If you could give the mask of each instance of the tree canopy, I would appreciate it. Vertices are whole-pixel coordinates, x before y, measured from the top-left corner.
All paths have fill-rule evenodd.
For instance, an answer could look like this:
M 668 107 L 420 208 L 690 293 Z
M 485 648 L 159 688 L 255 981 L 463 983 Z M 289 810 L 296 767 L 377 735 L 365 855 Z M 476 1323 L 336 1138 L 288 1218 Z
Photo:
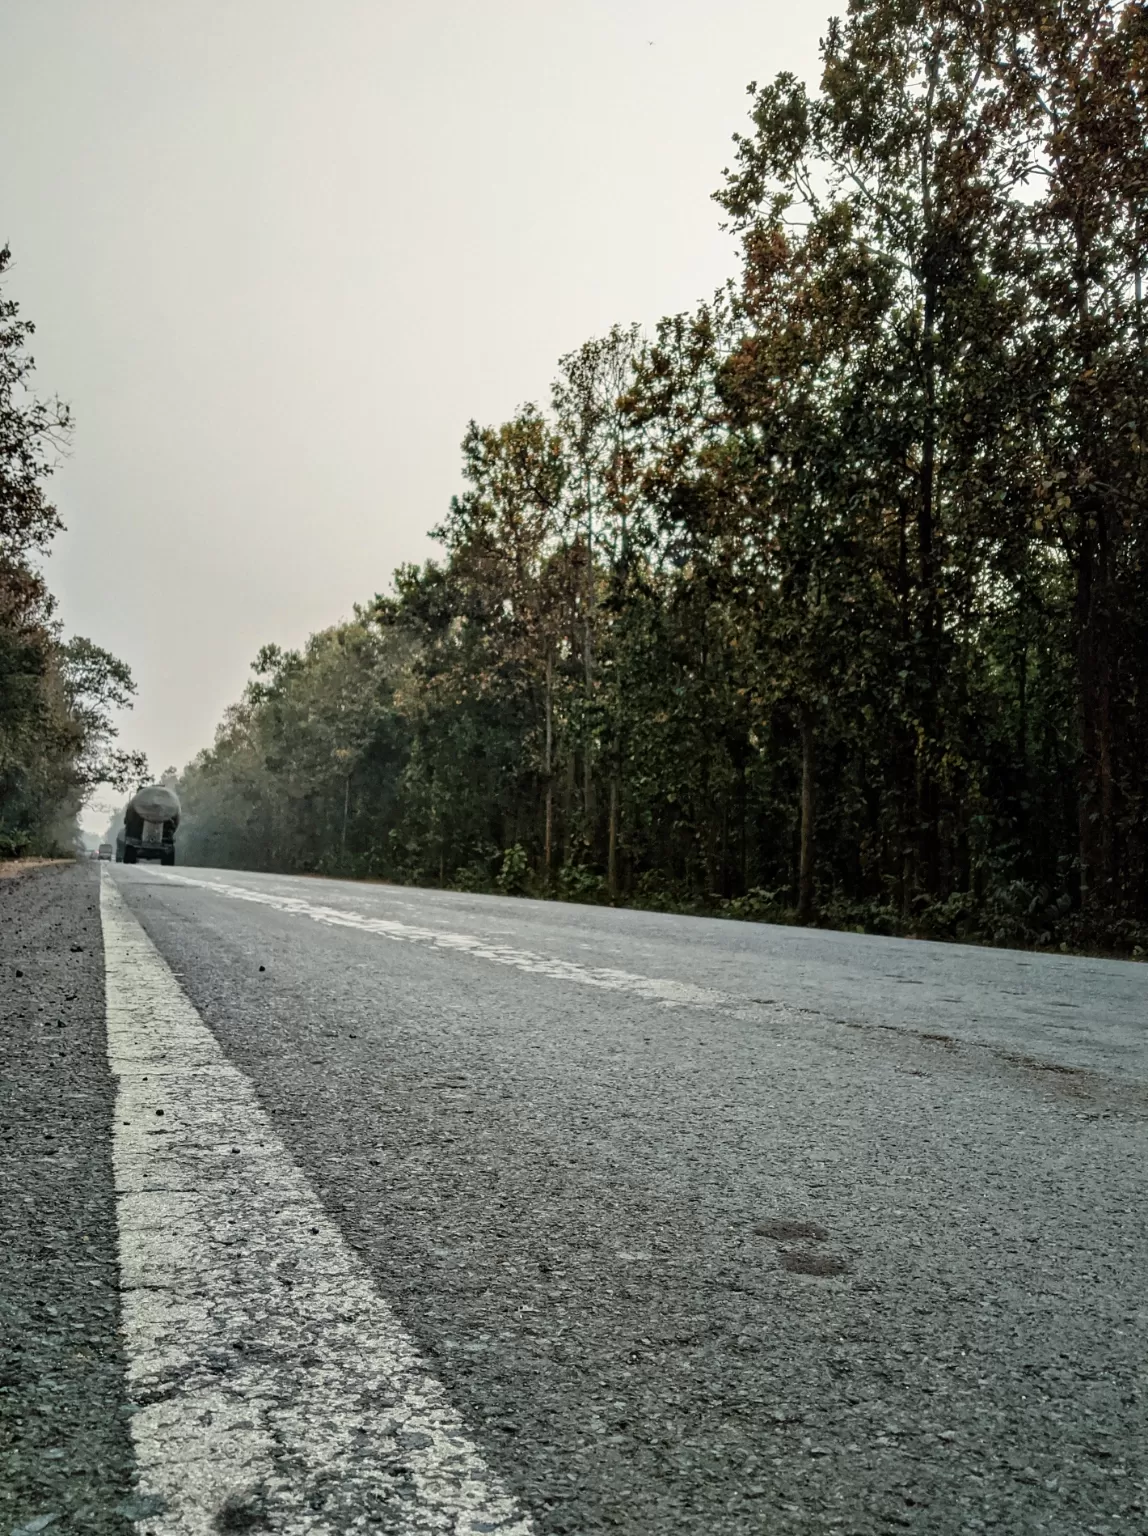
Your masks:
M 828 27 L 817 91 L 786 75 L 750 91 L 750 119 L 716 199 L 740 241 L 741 273 L 725 293 L 644 333 L 621 326 L 561 360 L 550 400 L 497 427 L 469 426 L 463 445 L 465 488 L 437 530 L 441 558 L 396 572 L 393 587 L 297 653 L 261 652 L 252 684 L 183 779 L 188 851 L 205 861 L 558 893 L 1011 942 L 1148 948 L 1148 624 L 1143 257 L 1148 219 L 1148 5 L 1135 0 L 856 0 Z

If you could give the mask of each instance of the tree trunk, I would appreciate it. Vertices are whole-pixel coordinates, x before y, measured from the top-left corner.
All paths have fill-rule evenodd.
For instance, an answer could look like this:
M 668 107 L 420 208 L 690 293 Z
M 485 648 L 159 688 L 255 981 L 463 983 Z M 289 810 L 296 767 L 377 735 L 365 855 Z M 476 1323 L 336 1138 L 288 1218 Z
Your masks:
M 608 847 L 607 883 L 608 895 L 612 900 L 617 894 L 617 842 L 619 789 L 617 775 L 612 775 L 610 782 Z
M 1112 911 L 1118 904 L 1116 858 L 1117 787 L 1114 760 L 1112 693 L 1114 680 L 1111 548 L 1106 533 L 1103 508 L 1081 514 L 1086 525 L 1080 541 L 1077 580 L 1078 703 L 1081 751 L 1078 815 L 1081 910 L 1094 915 Z
M 553 737 L 552 680 L 552 657 L 548 649 L 546 660 L 545 741 L 545 783 L 544 874 L 546 885 L 550 883 L 552 867 L 553 817 L 553 782 L 552 759 Z
M 1032 874 L 1028 820 L 1028 682 L 1028 651 L 1027 638 L 1023 628 L 1023 600 L 1019 614 L 1022 630 L 1016 653 L 1017 693 L 1017 729 L 1016 752 L 1017 768 L 1015 801 L 1017 834 L 1021 847 L 1025 852 L 1025 873 Z
M 571 845 L 576 779 L 576 759 L 572 746 L 567 755 L 567 769 L 565 777 L 563 801 L 563 862 L 568 865 L 571 861 L 572 850 Z
M 594 653 L 593 644 L 593 629 L 596 604 L 593 547 L 593 519 L 590 489 L 590 471 L 586 470 L 586 582 L 584 600 L 583 650 L 585 698 L 588 714 L 593 694 Z M 583 802 L 584 838 L 592 851 L 596 840 L 596 810 L 593 777 L 592 735 L 588 729 L 583 741 Z
M 1085 496 L 1077 508 L 1078 528 L 1076 614 L 1077 634 L 1078 702 L 1081 754 L 1078 815 L 1081 907 L 1086 914 L 1108 913 L 1118 904 L 1115 849 L 1116 820 L 1112 694 L 1115 679 L 1114 632 L 1116 617 L 1114 526 L 1101 496 Z M 1090 310 L 1090 278 L 1091 240 L 1083 207 L 1079 208 L 1075 225 L 1076 314 L 1080 378 L 1090 377 L 1094 364 Z M 1103 424 L 1094 411 L 1082 411 L 1082 439 L 1097 463 L 1103 460 Z
M 596 841 L 596 823 L 597 819 L 591 750 L 589 738 L 584 741 L 583 758 L 583 836 L 593 858 Z
M 924 245 L 922 280 L 923 292 L 921 358 L 924 392 L 918 515 L 918 579 L 920 583 L 925 687 L 919 711 L 923 727 L 917 771 L 917 882 L 930 895 L 937 893 L 939 856 L 939 790 L 934 759 L 939 735 L 938 701 L 940 620 L 936 573 L 935 526 L 937 429 L 936 330 L 938 286 L 934 245 L 932 187 L 932 108 L 937 82 L 938 56 L 935 48 L 930 63 L 920 167 Z
M 800 724 L 802 755 L 802 788 L 799 879 L 797 916 L 800 923 L 808 923 L 813 920 L 815 909 L 815 734 L 813 711 L 803 704 L 800 710 Z

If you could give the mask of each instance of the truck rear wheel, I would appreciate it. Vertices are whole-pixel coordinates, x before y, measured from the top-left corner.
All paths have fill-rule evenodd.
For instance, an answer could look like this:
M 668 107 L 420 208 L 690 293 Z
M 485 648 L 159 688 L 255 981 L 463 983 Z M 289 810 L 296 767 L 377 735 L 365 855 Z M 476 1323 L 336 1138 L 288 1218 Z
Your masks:
M 161 855 L 161 866 L 174 866 L 175 862 L 175 856 L 174 849 L 165 849 Z
M 135 864 L 137 861 L 137 850 L 127 846 L 124 851 L 123 860 L 124 864 Z

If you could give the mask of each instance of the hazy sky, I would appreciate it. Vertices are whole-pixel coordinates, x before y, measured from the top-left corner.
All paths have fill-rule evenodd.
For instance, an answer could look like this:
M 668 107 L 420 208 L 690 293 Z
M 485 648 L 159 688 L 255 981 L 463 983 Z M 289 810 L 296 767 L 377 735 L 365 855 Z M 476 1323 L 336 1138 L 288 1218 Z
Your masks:
M 426 534 L 459 486 L 459 443 L 467 420 L 501 421 L 524 400 L 545 398 L 558 356 L 618 321 L 649 324 L 706 296 L 735 270 L 735 248 L 711 199 L 747 111 L 746 84 L 787 68 L 812 79 L 830 0 L 195 0 L 6 0 L 0 18 L 0 238 L 14 250 L 9 293 L 35 323 L 39 386 L 72 402 L 78 430 L 53 487 L 67 526 L 47 567 L 67 631 L 86 634 L 130 663 L 140 691 L 121 738 L 147 751 L 155 772 L 208 744 L 224 706 L 238 696 L 260 643 L 296 645 L 387 585 L 395 564 L 430 553 Z

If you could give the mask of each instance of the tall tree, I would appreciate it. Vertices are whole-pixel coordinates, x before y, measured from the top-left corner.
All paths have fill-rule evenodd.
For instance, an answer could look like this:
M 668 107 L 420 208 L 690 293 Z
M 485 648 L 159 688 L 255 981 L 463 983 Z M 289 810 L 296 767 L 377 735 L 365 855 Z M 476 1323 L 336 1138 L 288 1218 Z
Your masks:
M 104 780 L 123 786 L 145 770 L 142 755 L 116 751 L 110 709 L 127 705 L 134 690 L 127 667 L 84 638 L 65 643 L 53 616 L 55 604 L 37 563 L 62 525 L 44 485 L 69 437 L 70 412 L 59 400 L 38 397 L 33 389 L 34 360 L 28 350 L 34 324 L 20 318 L 16 302 L 0 294 L 0 853 L 67 842 L 68 825 L 95 784 Z M 0 280 L 9 272 L 10 251 L 0 248 Z

